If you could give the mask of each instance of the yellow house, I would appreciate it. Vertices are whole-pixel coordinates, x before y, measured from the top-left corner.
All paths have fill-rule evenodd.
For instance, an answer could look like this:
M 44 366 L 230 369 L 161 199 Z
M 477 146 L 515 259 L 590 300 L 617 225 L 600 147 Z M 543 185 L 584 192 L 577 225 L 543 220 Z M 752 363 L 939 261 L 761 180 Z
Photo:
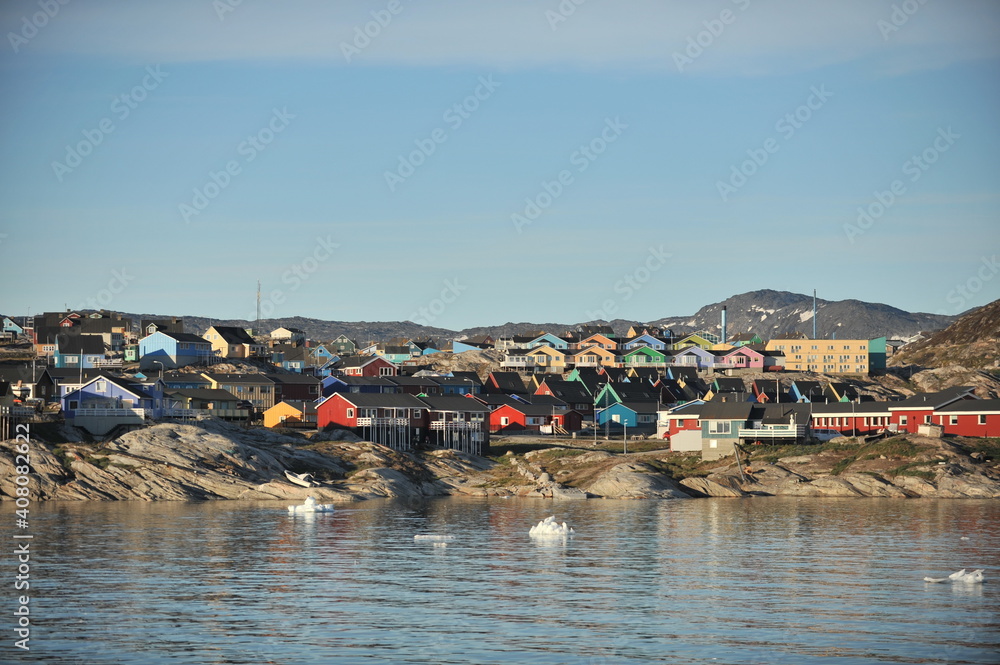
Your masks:
M 316 406 L 313 402 L 297 401 L 282 401 L 263 412 L 263 423 L 265 427 L 316 427 L 317 419 Z
M 547 371 L 552 372 L 562 372 L 566 367 L 566 356 L 562 351 L 549 346 L 538 346 L 528 351 L 525 355 L 533 360 L 535 368 L 542 368 Z
M 232 326 L 211 326 L 202 337 L 211 343 L 213 352 L 217 357 L 232 358 L 247 358 L 263 356 L 266 354 L 266 346 L 255 341 L 245 329 Z
M 705 350 L 710 350 L 714 345 L 718 343 L 718 340 L 712 341 L 696 333 L 691 333 L 678 341 L 672 345 L 672 350 L 679 351 L 689 347 L 696 346 Z
M 617 358 L 612 350 L 598 346 L 591 346 L 575 351 L 573 359 L 576 367 L 617 367 Z
M 767 342 L 765 351 L 782 351 L 785 355 L 785 371 L 808 371 L 832 374 L 868 374 L 871 369 L 870 350 L 870 340 L 784 339 L 774 339 Z

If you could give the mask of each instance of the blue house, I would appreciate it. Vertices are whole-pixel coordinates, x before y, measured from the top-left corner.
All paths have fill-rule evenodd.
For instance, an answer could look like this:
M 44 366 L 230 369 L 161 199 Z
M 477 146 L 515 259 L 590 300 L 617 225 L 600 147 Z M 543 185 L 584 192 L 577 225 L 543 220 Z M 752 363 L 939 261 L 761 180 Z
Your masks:
M 457 340 L 452 343 L 452 352 L 456 354 L 461 352 L 481 350 L 494 348 L 490 345 L 482 343 L 470 343 Z M 440 350 L 434 349 L 430 350 L 422 349 L 423 355 L 439 351 Z
M 561 350 L 565 350 L 569 348 L 569 342 L 550 333 L 545 333 L 531 340 L 526 346 L 528 348 L 545 345 Z
M 619 402 L 611 405 L 598 411 L 597 418 L 598 425 L 603 425 L 607 423 L 622 425 L 629 428 L 655 428 L 657 418 L 658 406 L 657 402 Z
M 213 355 L 212 345 L 209 341 L 197 335 L 190 333 L 169 332 L 161 330 L 149 335 L 139 340 L 139 358 L 140 368 L 146 370 L 159 368 L 161 363 L 166 370 L 194 364 L 208 364 Z
M 58 334 L 56 338 L 56 343 L 53 355 L 55 368 L 68 369 L 91 369 L 105 366 L 105 343 L 102 335 L 90 334 Z
M 394 393 L 401 392 L 398 385 L 384 377 L 342 376 L 331 376 L 320 379 L 321 393 L 323 399 L 337 393 L 369 394 L 376 393 Z
M 630 350 L 642 346 L 646 346 L 653 349 L 662 351 L 667 349 L 668 345 L 666 341 L 649 334 L 644 333 L 626 341 L 619 347 L 623 349 Z
M 703 349 L 697 346 L 689 346 L 675 353 L 673 357 L 673 364 L 685 367 L 692 367 L 698 369 L 705 369 L 714 367 L 717 361 L 716 356 L 711 352 Z
M 67 424 L 82 427 L 92 434 L 102 435 L 121 425 L 143 425 L 148 418 L 157 418 L 162 415 L 163 403 L 163 385 L 161 381 L 141 382 L 115 377 L 97 376 L 64 395 L 61 400 L 62 410 Z
M 3 329 L 2 327 L 2 332 L 11 334 L 16 337 L 21 337 L 24 333 L 23 327 L 17 324 L 14 320 L 9 317 L 4 317 L 2 321 Z

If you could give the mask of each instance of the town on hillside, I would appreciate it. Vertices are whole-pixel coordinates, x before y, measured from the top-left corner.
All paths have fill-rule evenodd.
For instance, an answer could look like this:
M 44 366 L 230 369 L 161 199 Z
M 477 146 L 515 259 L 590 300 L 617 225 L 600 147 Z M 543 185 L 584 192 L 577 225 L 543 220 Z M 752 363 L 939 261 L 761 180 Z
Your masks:
M 723 318 L 722 335 L 704 331 L 682 334 L 638 323 L 621 336 L 605 325 L 581 325 L 574 329 L 495 338 L 355 340 L 343 335 L 327 340 L 312 340 L 300 329 L 281 327 L 268 332 L 216 324 L 199 333 L 185 330 L 183 318 L 135 319 L 104 310 L 49 312 L 32 317 L 4 317 L 0 351 L 0 397 L 5 437 L 17 420 L 59 421 L 103 438 L 159 421 L 219 418 L 261 428 L 342 428 L 399 451 L 435 446 L 478 455 L 488 454 L 491 436 L 523 434 L 621 439 L 656 438 L 672 451 L 689 451 L 709 460 L 733 454 L 740 446 L 824 441 L 841 436 L 876 437 L 897 433 L 1000 437 L 1000 401 L 995 393 L 958 385 L 934 392 L 872 390 L 868 380 L 886 372 L 888 361 L 904 343 L 887 339 L 813 339 L 799 332 L 765 339 L 750 332 L 728 334 Z

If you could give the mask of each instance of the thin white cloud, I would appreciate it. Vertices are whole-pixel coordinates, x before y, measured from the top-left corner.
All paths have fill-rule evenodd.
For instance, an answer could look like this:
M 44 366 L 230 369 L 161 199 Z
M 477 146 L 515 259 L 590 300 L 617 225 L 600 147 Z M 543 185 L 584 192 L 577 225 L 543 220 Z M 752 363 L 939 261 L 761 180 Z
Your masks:
M 398 0 L 400 10 L 387 21 L 390 0 L 327 2 L 311 0 L 294 3 L 244 0 L 230 11 L 218 11 L 234 0 L 174 0 L 166 4 L 110 0 L 67 4 L 14 57 L 8 49 L 5 59 L 41 54 L 97 56 L 151 62 L 299 59 L 324 61 L 334 65 L 475 66 L 509 69 L 548 67 L 642 69 L 679 73 L 675 54 L 684 54 L 690 39 L 701 40 L 704 50 L 682 67 L 684 75 L 726 74 L 765 75 L 802 71 L 857 59 L 872 59 L 877 73 L 896 74 L 1000 55 L 1000 4 L 986 0 L 956 0 L 944 2 L 845 0 L 826 2 L 783 0 L 719 0 L 709 3 L 642 0 L 588 0 L 577 7 L 572 0 L 467 2 Z M 10 3 L 0 10 L 0 25 L 12 32 L 38 8 L 35 3 Z M 373 21 L 373 11 L 387 24 L 347 62 L 342 45 L 354 46 L 355 32 Z M 902 23 L 898 14 L 893 25 L 893 6 L 920 7 Z M 560 15 L 559 6 L 577 8 L 569 17 Z M 722 11 L 727 12 L 728 26 L 719 21 Z

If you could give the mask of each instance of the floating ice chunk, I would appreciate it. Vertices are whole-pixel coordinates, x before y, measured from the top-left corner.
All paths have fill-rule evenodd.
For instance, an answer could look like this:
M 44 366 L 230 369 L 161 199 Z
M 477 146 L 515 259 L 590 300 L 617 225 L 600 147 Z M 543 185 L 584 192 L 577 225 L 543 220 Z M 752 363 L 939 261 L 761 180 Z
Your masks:
M 319 504 L 314 497 L 308 496 L 302 505 L 288 506 L 288 512 L 292 514 L 324 512 L 334 512 L 334 504 Z
M 529 535 L 533 537 L 567 537 L 576 532 L 564 522 L 560 524 L 556 522 L 554 516 L 549 516 L 538 523 L 529 530 Z
M 416 541 L 448 542 L 454 540 L 454 535 L 418 534 L 417 534 L 412 538 Z
M 433 547 L 436 548 L 445 548 L 449 547 L 447 542 L 442 542 L 436 541 L 434 542 L 433 543 Z
M 948 581 L 967 583 L 982 583 L 984 580 L 984 569 L 979 569 L 969 572 L 965 569 L 961 570 L 951 574 L 947 577 L 943 578 L 924 577 L 924 581 L 928 582 L 937 583 Z

